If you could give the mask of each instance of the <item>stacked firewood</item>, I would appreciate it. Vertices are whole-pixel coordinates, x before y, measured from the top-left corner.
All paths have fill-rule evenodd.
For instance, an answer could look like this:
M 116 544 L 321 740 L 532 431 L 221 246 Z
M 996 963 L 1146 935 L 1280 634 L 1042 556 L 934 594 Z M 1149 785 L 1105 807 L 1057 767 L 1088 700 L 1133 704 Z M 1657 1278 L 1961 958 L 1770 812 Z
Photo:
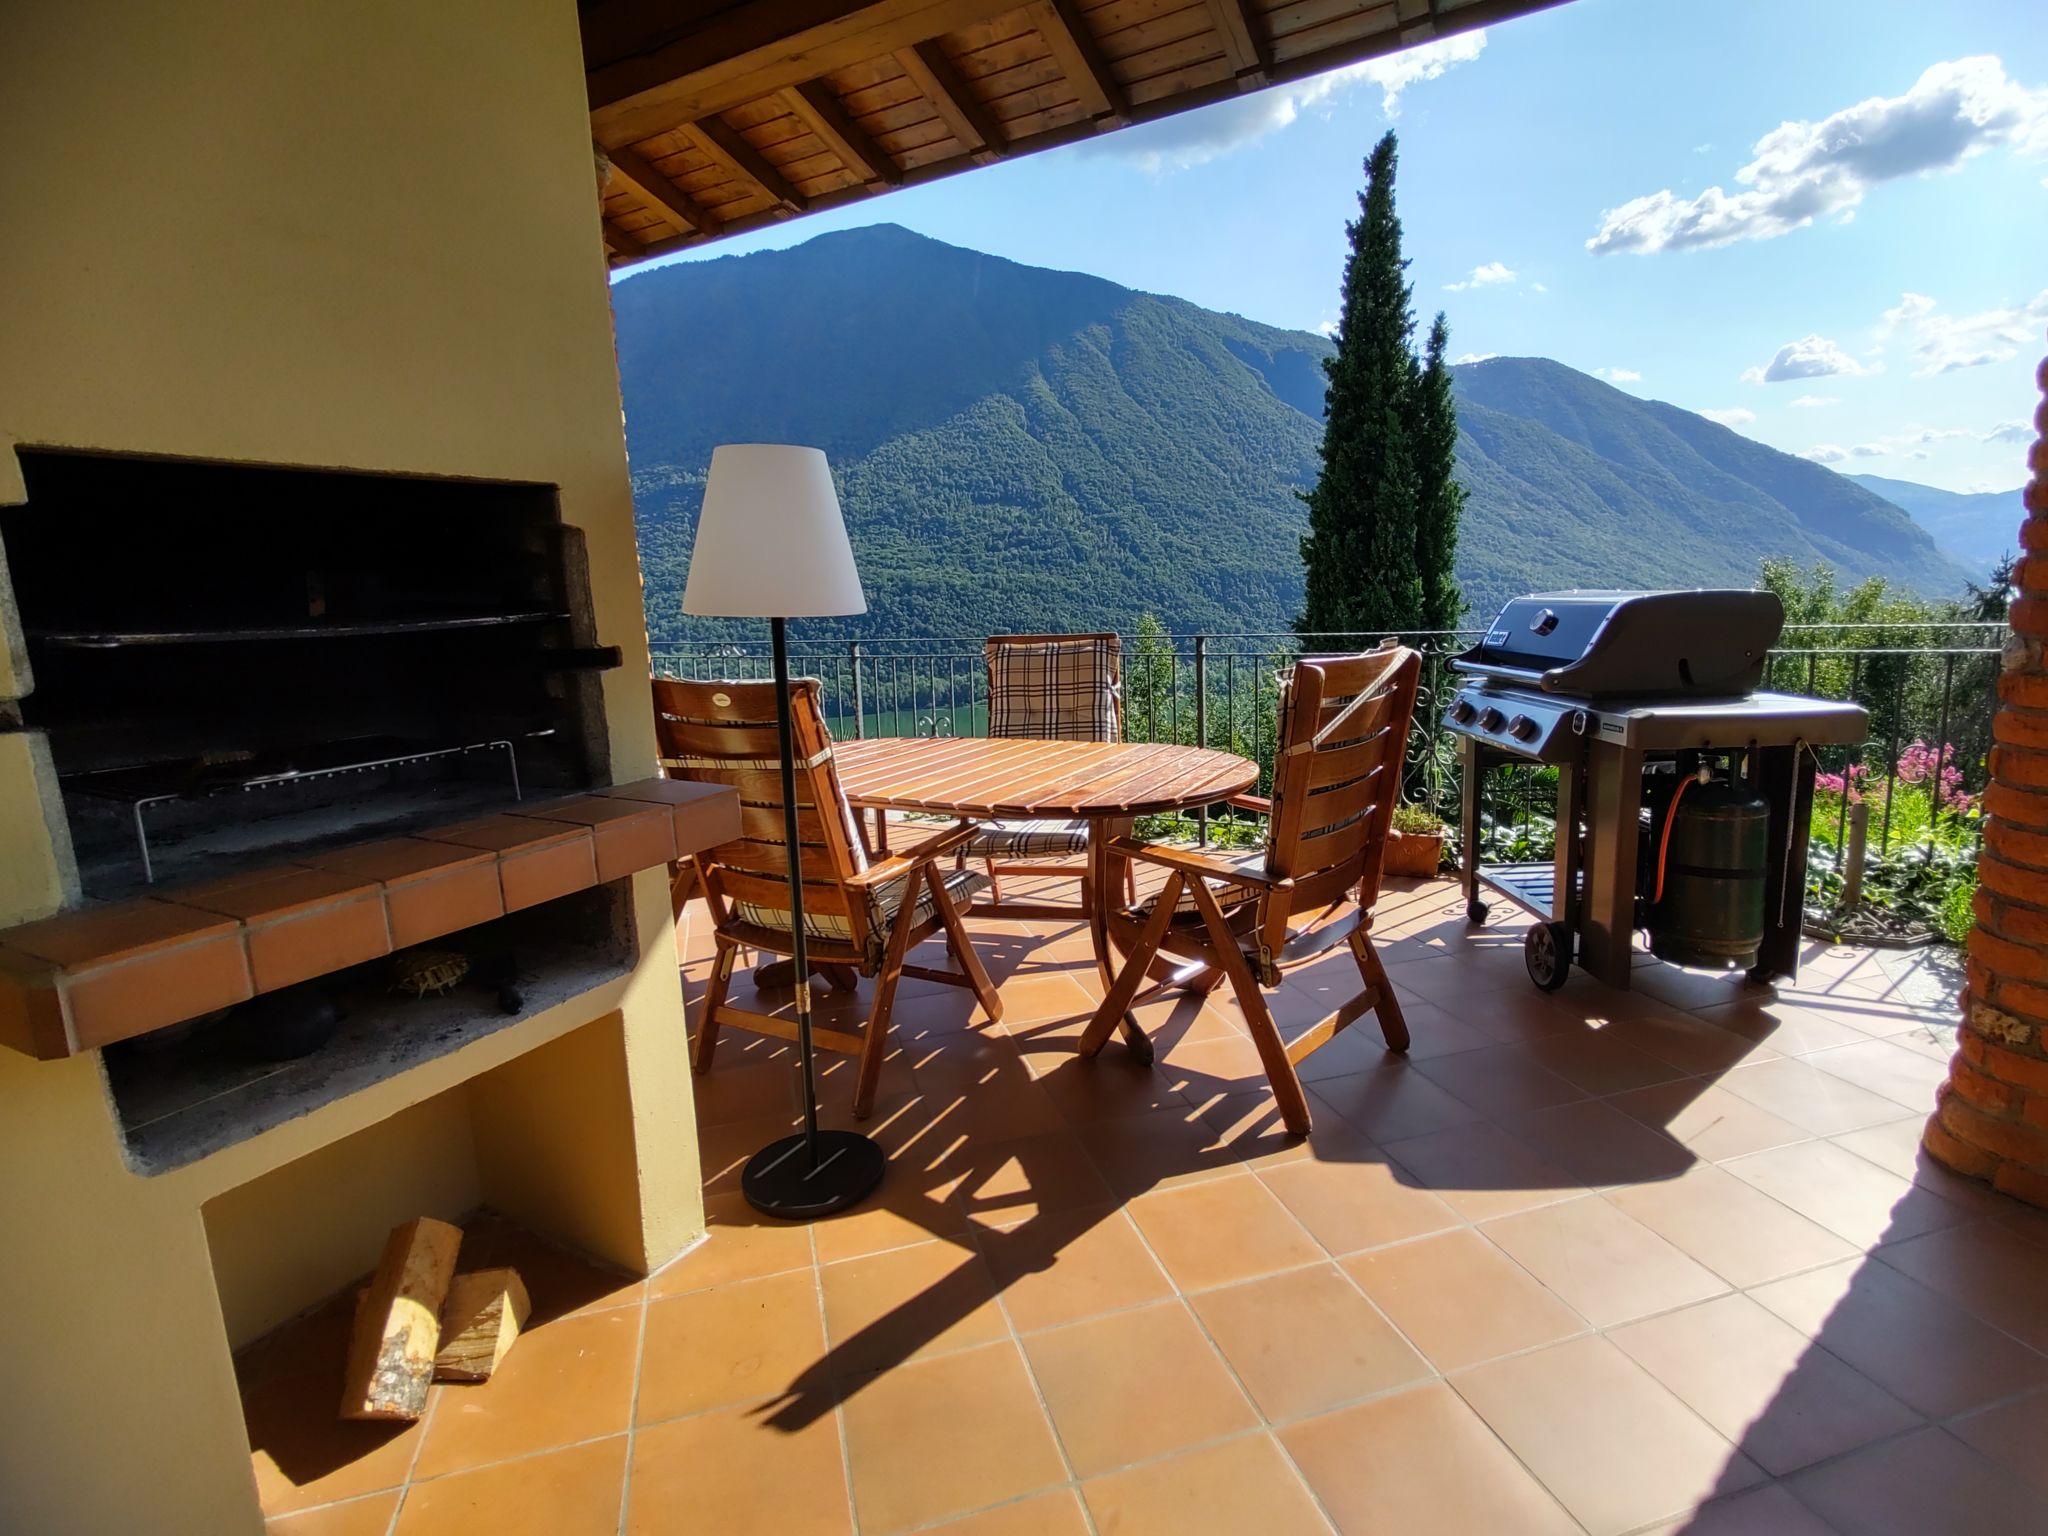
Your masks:
M 432 1381 L 480 1382 L 488 1380 L 502 1362 L 529 1316 L 530 1302 L 524 1285 L 514 1268 L 491 1268 L 459 1275 L 454 1271 L 462 1234 L 457 1226 L 430 1218 L 420 1218 L 393 1228 L 371 1282 L 358 1298 L 341 1406 L 344 1419 L 415 1420 L 423 1415 Z

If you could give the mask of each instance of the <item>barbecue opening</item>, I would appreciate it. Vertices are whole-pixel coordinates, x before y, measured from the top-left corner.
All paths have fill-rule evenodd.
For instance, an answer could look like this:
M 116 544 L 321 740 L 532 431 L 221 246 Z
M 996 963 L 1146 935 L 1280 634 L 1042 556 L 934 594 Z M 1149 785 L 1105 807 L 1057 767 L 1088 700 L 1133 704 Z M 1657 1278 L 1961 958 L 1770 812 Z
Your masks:
M 0 533 L 35 685 L 20 707 L 20 726 L 47 734 L 84 894 L 102 898 L 236 871 L 256 864 L 603 781 L 608 767 L 596 673 L 618 656 L 594 645 L 580 533 L 561 522 L 554 487 L 25 449 L 26 504 L 0 510 Z

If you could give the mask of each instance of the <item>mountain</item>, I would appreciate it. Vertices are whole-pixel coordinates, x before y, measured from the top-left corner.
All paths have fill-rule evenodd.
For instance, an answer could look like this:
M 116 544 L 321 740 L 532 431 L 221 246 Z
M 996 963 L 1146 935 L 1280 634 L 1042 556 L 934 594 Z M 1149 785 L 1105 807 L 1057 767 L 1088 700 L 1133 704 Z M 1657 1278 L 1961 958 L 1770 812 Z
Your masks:
M 1080 275 L 1040 270 L 928 240 L 891 225 L 825 235 L 790 250 L 676 266 L 620 282 L 613 297 L 651 629 L 657 639 L 680 633 L 673 615 L 710 449 L 721 441 L 796 441 L 824 447 L 834 463 L 871 610 L 858 624 L 808 624 L 806 633 L 980 634 L 992 629 L 1128 627 L 1138 612 L 1159 612 L 1174 628 L 1283 628 L 1300 599 L 1298 487 L 1314 475 L 1324 340 L 1281 331 Z
M 1460 466 L 1470 496 L 1459 569 L 1469 592 L 1509 592 L 1551 585 L 1752 585 L 1763 556 L 1830 564 L 1852 580 L 1877 575 L 1929 596 L 1957 595 L 1969 573 L 1938 551 L 1929 535 L 1891 503 L 1817 464 L 1780 452 L 1677 406 L 1638 398 L 1546 358 L 1497 358 L 1461 366 L 1455 374 L 1461 425 Z
M 862 619 L 805 621 L 807 636 L 979 635 L 995 630 L 1126 628 L 1149 611 L 1175 631 L 1284 631 L 1301 602 L 1299 490 L 1315 475 L 1327 342 L 1082 275 L 1032 268 L 881 225 L 821 236 L 791 249 L 660 268 L 619 282 L 613 300 L 650 627 L 656 642 L 722 631 L 678 614 L 682 578 L 711 448 L 724 441 L 796 441 L 823 447 L 832 458 L 871 609 Z M 1511 594 L 1548 586 L 1752 583 L 1761 554 L 1832 562 L 1854 577 L 1879 573 L 1926 591 L 1959 591 L 1963 576 L 1894 505 L 1815 465 L 1769 450 L 1690 413 L 1632 397 L 1551 361 L 1501 358 L 1459 368 L 1461 470 L 1470 492 L 1459 570 L 1478 618 Z
M 2005 555 L 2016 550 L 2018 529 L 2026 516 L 2020 487 L 2006 492 L 1959 493 L 1911 482 L 1873 475 L 1845 475 L 1850 480 L 1904 509 L 1926 530 L 1946 553 L 1980 576 L 1988 575 Z

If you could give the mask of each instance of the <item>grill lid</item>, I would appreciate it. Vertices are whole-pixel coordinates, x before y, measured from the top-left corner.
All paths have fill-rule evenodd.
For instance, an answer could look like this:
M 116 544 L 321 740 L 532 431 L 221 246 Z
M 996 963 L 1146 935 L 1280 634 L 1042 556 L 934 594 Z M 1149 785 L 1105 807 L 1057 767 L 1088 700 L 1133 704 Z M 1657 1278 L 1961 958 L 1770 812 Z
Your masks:
M 1722 697 L 1752 692 L 1761 682 L 1766 656 L 1783 628 L 1783 607 L 1775 594 L 1759 590 L 1705 589 L 1655 592 L 1580 590 L 1534 594 L 1509 601 L 1479 644 L 1452 661 L 1455 671 L 1538 686 L 1546 691 L 1590 698 L 1618 695 Z

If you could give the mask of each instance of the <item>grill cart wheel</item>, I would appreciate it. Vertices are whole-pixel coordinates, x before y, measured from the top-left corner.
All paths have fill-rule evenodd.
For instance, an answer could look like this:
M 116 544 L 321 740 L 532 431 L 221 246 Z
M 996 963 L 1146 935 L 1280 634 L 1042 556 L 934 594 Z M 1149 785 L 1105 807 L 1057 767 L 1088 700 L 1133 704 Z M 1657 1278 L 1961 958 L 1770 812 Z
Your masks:
M 1475 925 L 1483 925 L 1487 920 L 1490 910 L 1487 904 L 1475 898 L 1468 903 L 1466 910 L 1467 921 Z
M 1528 972 L 1535 985 L 1544 992 L 1554 992 L 1563 985 L 1569 973 L 1569 934 L 1564 924 L 1556 922 L 1534 924 L 1528 931 L 1525 940 L 1525 961 Z

